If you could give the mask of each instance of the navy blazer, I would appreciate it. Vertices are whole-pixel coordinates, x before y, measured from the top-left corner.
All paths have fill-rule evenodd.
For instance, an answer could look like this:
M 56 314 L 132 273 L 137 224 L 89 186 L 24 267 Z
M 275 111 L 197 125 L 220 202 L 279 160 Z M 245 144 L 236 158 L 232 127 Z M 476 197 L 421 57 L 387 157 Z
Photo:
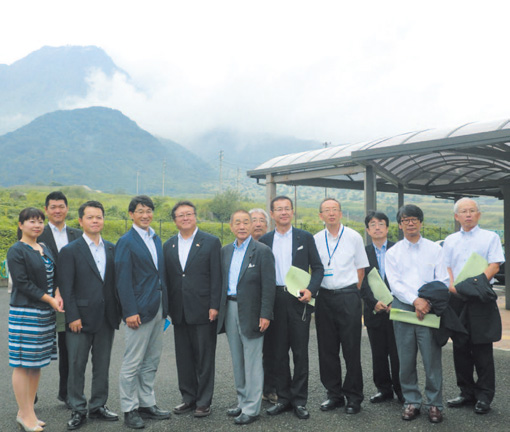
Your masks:
M 8 250 L 7 257 L 8 265 L 13 285 L 10 303 L 11 306 L 26 307 L 40 309 L 51 309 L 49 303 L 40 300 L 44 294 L 48 294 L 48 284 L 45 264 L 39 251 L 33 249 L 25 243 L 18 241 Z M 46 255 L 54 262 L 56 261 L 45 244 L 41 244 Z M 56 281 L 56 273 L 53 280 Z M 54 282 L 54 290 L 56 284 Z
M 311 279 L 307 289 L 311 292 L 313 297 L 315 297 L 320 287 L 324 274 L 324 269 L 312 234 L 306 231 L 292 227 L 292 265 L 301 269 L 307 272 L 311 271 Z M 260 237 L 259 241 L 267 245 L 272 249 L 275 232 L 274 230 Z
M 59 272 L 59 289 L 64 300 L 66 321 L 67 324 L 81 318 L 83 333 L 95 333 L 101 329 L 105 319 L 113 329 L 118 329 L 120 321 L 120 306 L 118 302 L 115 286 L 114 253 L 114 245 L 108 241 L 104 241 L 106 260 L 104 282 L 102 278 L 89 248 L 83 236 L 61 249 L 58 260 Z M 66 330 L 71 331 L 67 325 Z
M 115 281 L 122 311 L 122 316 L 124 320 L 128 317 L 139 314 L 142 324 L 150 321 L 156 316 L 161 300 L 163 307 L 162 319 L 167 316 L 168 306 L 167 290 L 165 280 L 165 271 L 162 247 L 160 238 L 155 234 L 154 238 L 158 259 L 158 269 L 154 264 L 151 253 L 143 240 L 133 227 L 125 235 L 120 238 L 115 247 Z
M 238 314 L 241 332 L 247 338 L 258 338 L 265 334 L 260 332 L 259 324 L 260 318 L 273 319 L 273 312 L 276 282 L 275 277 L 275 261 L 271 250 L 265 245 L 251 239 L 244 256 L 239 275 L 237 287 L 237 294 Z M 232 243 L 221 249 L 222 272 L 223 278 L 221 304 L 218 319 L 218 333 L 223 331 L 227 305 L 227 296 L 229 280 L 229 274 L 234 248 Z
M 373 313 L 375 306 L 378 301 L 376 300 L 368 283 L 367 277 L 369 272 L 374 268 L 379 269 L 376 253 L 373 244 L 370 244 L 365 247 L 370 266 L 365 269 L 365 275 L 361 286 L 360 293 L 364 303 L 364 323 L 366 327 L 379 327 L 385 320 L 389 319 L 389 314 L 385 312 Z M 387 243 L 387 250 L 389 250 L 395 243 L 388 240 Z M 384 281 L 389 288 L 389 284 L 385 276 Z
M 217 237 L 198 230 L 196 234 L 187 259 L 185 268 L 182 269 L 179 258 L 178 243 L 178 234 L 172 237 L 162 246 L 165 260 L 166 280 L 168 289 L 169 307 L 169 312 L 173 323 L 178 324 L 188 323 L 192 325 L 205 324 L 209 323 L 209 309 L 219 310 L 221 293 L 221 276 L 220 257 L 221 243 Z

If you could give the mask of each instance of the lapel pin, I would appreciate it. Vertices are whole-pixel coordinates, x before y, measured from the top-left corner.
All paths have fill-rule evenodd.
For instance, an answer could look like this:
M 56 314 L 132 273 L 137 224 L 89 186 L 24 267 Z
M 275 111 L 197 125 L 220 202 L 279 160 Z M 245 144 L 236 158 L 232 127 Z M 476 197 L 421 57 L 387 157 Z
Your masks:
M 200 247 L 200 244 L 198 243 L 197 242 L 196 247 Z

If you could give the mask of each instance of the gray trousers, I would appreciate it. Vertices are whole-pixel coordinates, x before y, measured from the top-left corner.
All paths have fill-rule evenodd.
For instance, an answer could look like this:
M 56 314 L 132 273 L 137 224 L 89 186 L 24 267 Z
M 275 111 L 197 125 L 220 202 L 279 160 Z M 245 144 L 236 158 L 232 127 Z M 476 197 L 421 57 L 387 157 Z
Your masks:
M 156 401 L 154 391 L 155 378 L 160 360 L 162 348 L 164 320 L 162 317 L 162 307 L 161 304 L 155 317 L 150 322 L 142 323 L 136 331 L 125 326 L 125 352 L 119 375 L 120 398 L 121 408 L 122 412 L 129 412 L 140 407 L 150 407 L 156 405 Z
M 109 372 L 110 358 L 114 337 L 114 329 L 105 321 L 100 329 L 96 334 L 84 333 L 74 333 L 69 331 L 65 331 L 66 343 L 68 349 L 69 371 L 67 383 L 67 395 L 69 404 L 74 412 L 87 413 L 87 401 L 84 392 L 86 366 L 91 351 L 92 372 L 91 396 L 89 402 L 89 411 L 93 411 L 96 409 L 105 405 L 108 398 L 109 382 Z
M 238 406 L 244 414 L 251 416 L 255 416 L 259 415 L 261 406 L 264 377 L 262 359 L 262 352 L 264 336 L 256 338 L 249 339 L 242 335 L 239 321 L 237 301 L 228 301 L 225 319 L 225 328 L 230 348 L 232 359 L 234 376 L 238 400 Z
M 400 364 L 400 381 L 403 395 L 405 399 L 405 405 L 411 404 L 420 409 L 422 404 L 428 407 L 433 406 L 443 409 L 442 392 L 442 371 L 441 348 L 436 342 L 433 337 L 432 329 L 428 327 L 400 322 L 398 321 L 393 321 L 395 337 Z M 428 402 L 422 403 L 422 397 L 418 386 L 417 363 L 417 353 L 419 349 L 425 371 L 425 393 Z M 414 310 L 413 306 L 400 302 L 396 297 L 393 302 L 392 307 L 405 310 Z

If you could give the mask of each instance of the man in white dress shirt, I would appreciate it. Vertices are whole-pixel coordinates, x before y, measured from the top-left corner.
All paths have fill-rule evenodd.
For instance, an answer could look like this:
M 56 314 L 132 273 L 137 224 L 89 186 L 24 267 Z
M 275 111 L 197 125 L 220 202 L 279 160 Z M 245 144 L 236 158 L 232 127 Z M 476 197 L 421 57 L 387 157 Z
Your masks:
M 423 211 L 415 205 L 405 205 L 397 212 L 397 221 L 404 234 L 404 239 L 396 243 L 386 254 L 386 275 L 395 299 L 391 307 L 416 312 L 418 319 L 423 320 L 425 315 L 432 310 L 428 301 L 418 296 L 418 289 L 432 281 L 444 282 L 446 290 L 449 282 L 448 274 L 444 263 L 442 247 L 420 235 L 423 219 Z M 427 406 L 429 419 L 434 424 L 442 421 L 442 379 L 441 346 L 434 340 L 432 329 L 426 326 L 394 321 L 395 336 L 400 364 L 400 379 L 402 391 L 405 400 L 402 420 L 413 420 L 419 415 L 422 404 Z M 420 351 L 425 371 L 425 386 L 426 404 L 422 400 L 422 395 L 419 389 L 416 366 L 418 349 Z
M 333 198 L 326 198 L 321 202 L 319 216 L 326 225 L 325 229 L 315 234 L 314 238 L 324 269 L 324 274 L 316 301 L 316 323 L 321 381 L 327 390 L 328 399 L 321 404 L 320 409 L 325 412 L 345 405 L 344 396 L 347 400 L 346 413 L 355 414 L 359 412 L 363 396 L 363 381 L 360 354 L 362 322 L 362 307 L 360 289 L 364 276 L 364 270 L 369 264 L 362 237 L 358 232 L 341 224 L 342 214 L 340 202 Z M 339 354 L 341 347 L 346 367 L 345 379 L 342 384 L 342 374 Z
M 477 225 L 481 215 L 477 202 L 468 198 L 462 198 L 454 205 L 454 216 L 461 226 L 461 230 L 447 237 L 443 245 L 445 261 L 450 277 L 450 290 L 454 293 L 450 302 L 455 311 L 468 319 L 466 327 L 470 333 L 469 338 L 453 338 L 453 346 L 454 360 L 457 382 L 461 392 L 459 396 L 447 402 L 449 407 L 458 407 L 475 404 L 475 413 L 484 414 L 488 413 L 495 393 L 495 371 L 493 355 L 493 342 L 501 338 L 501 321 L 496 301 L 484 303 L 478 300 L 463 301 L 455 295 L 456 291 L 453 282 L 473 252 L 485 258 L 489 264 L 484 272 L 488 282 L 492 282 L 493 278 L 497 273 L 504 258 L 500 238 L 496 233 L 482 229 Z M 475 368 L 478 379 L 474 381 L 474 372 Z M 461 314 L 466 306 L 468 313 Z

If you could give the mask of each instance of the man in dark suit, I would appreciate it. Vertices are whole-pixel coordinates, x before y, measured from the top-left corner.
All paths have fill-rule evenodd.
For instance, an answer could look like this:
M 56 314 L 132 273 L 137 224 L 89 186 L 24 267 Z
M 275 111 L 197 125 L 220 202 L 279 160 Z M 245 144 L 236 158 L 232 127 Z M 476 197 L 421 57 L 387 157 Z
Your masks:
M 368 282 L 367 275 L 375 268 L 390 289 L 385 273 L 385 252 L 395 244 L 387 239 L 389 224 L 389 219 L 384 213 L 372 211 L 364 218 L 367 232 L 373 243 L 365 247 L 370 266 L 365 269 L 365 275 L 361 288 L 361 295 L 364 301 L 364 321 L 368 334 L 372 352 L 373 380 L 378 392 L 370 398 L 370 403 L 377 403 L 393 399 L 393 392 L 397 395 L 400 402 L 404 402 L 399 379 L 399 362 L 392 321 L 389 318 L 390 305 L 385 304 L 375 298 Z
M 182 403 L 174 408 L 174 413 L 180 414 L 194 410 L 194 417 L 205 417 L 211 414 L 211 404 L 214 387 L 216 337 L 216 320 L 219 308 L 221 292 L 221 277 L 220 256 L 221 244 L 218 238 L 197 229 L 196 208 L 190 201 L 180 201 L 172 209 L 172 217 L 179 231 L 177 235 L 169 239 L 164 245 L 164 251 L 169 303 L 169 311 L 174 327 L 174 337 L 179 386 L 182 397 Z
M 444 258 L 450 278 L 451 304 L 456 313 L 460 316 L 469 332 L 469 337 L 453 336 L 453 353 L 457 384 L 460 389 L 460 395 L 447 401 L 448 407 L 457 408 L 466 405 L 475 405 L 474 410 L 476 414 L 487 414 L 490 410 L 490 406 L 495 394 L 495 370 L 493 354 L 493 343 L 501 338 L 501 319 L 497 304 L 495 300 L 485 302 L 472 298 L 459 297 L 454 286 L 454 282 L 472 253 L 476 253 L 482 257 L 488 262 L 488 266 L 480 276 L 486 278 L 488 283 L 492 283 L 494 277 L 505 260 L 499 236 L 495 233 L 487 230 L 481 229 L 478 224 L 481 214 L 477 201 L 467 198 L 462 198 L 454 204 L 454 216 L 461 226 L 461 230 L 448 236 L 444 243 Z M 476 382 L 474 376 L 475 369 L 477 376 Z
M 154 390 L 155 378 L 161 356 L 164 322 L 167 315 L 168 303 L 163 253 L 160 239 L 150 226 L 153 218 L 154 204 L 148 196 L 141 195 L 133 198 L 129 205 L 129 214 L 133 222 L 132 229 L 119 239 L 115 249 L 115 261 L 116 285 L 122 310 L 122 317 L 125 321 L 125 351 L 119 378 L 121 409 L 124 413 L 125 426 L 138 430 L 146 425 L 141 417 L 159 420 L 170 418 L 170 412 L 157 408 Z
M 68 430 L 78 429 L 87 418 L 87 401 L 84 394 L 85 372 L 90 351 L 93 365 L 91 396 L 88 409 L 89 417 L 107 421 L 116 421 L 119 417 L 107 408 L 109 367 L 115 329 L 119 329 L 120 317 L 114 281 L 114 245 L 102 239 L 101 234 L 104 224 L 104 209 L 101 203 L 94 201 L 88 201 L 78 208 L 79 221 L 84 233 L 80 238 L 64 247 L 59 254 L 59 288 L 64 300 L 67 329 L 66 339 L 69 355 L 68 400 L 73 412 L 68 424 Z
M 235 242 L 224 247 L 221 252 L 223 283 L 220 311 L 218 321 L 218 330 L 222 331 L 224 325 L 230 347 L 238 399 L 238 406 L 227 411 L 228 416 L 235 416 L 234 423 L 239 425 L 248 424 L 258 419 L 261 405 L 264 379 L 262 360 L 263 337 L 272 319 L 275 289 L 274 258 L 270 248 L 252 239 L 251 235 L 252 223 L 249 212 L 238 210 L 231 217 L 230 227 L 236 238 Z
M 276 415 L 293 408 L 295 415 L 301 419 L 309 419 L 309 413 L 306 407 L 308 392 L 308 378 L 309 370 L 308 351 L 310 320 L 313 309 L 308 303 L 312 297 L 316 295 L 323 277 L 324 270 L 312 235 L 305 231 L 292 227 L 293 205 L 291 199 L 285 196 L 277 196 L 271 201 L 270 212 L 276 226 L 275 230 L 261 237 L 259 241 L 267 245 L 272 249 L 275 259 L 276 281 L 276 287 L 273 328 L 274 344 L 272 348 L 275 356 L 275 370 L 278 401 L 274 406 L 267 410 L 268 415 Z M 307 272 L 311 269 L 311 281 L 306 289 L 301 290 L 301 295 L 299 299 L 287 292 L 285 284 L 285 277 L 291 266 L 297 267 Z M 293 350 L 294 374 L 291 379 L 289 349 Z
M 66 196 L 61 191 L 54 191 L 47 195 L 45 202 L 45 211 L 49 222 L 45 227 L 43 233 L 38 237 L 38 242 L 43 243 L 47 246 L 56 260 L 59 252 L 62 248 L 76 239 L 81 237 L 82 233 L 79 229 L 72 228 L 67 226 L 65 221 L 69 210 Z M 57 399 L 67 404 L 67 386 L 69 369 L 68 360 L 68 351 L 66 345 L 66 329 L 64 313 L 57 313 L 58 350 L 59 354 L 59 390 Z

